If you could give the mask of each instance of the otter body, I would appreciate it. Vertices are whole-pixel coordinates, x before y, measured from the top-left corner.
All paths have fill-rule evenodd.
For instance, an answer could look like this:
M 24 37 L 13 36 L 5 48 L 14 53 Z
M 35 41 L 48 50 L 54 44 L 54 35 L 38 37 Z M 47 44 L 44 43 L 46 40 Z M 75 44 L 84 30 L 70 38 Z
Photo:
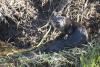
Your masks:
M 87 43 L 88 39 L 88 34 L 85 27 L 79 23 L 72 21 L 69 19 L 65 17 L 57 17 L 55 21 L 52 23 L 56 25 L 55 26 L 61 31 L 60 37 L 59 35 L 51 44 L 49 44 L 48 48 L 47 48 L 43 51 L 48 52 L 54 51 L 52 52 L 58 52 L 62 50 L 66 47 L 70 47 L 81 46 L 81 44 L 83 44 Z

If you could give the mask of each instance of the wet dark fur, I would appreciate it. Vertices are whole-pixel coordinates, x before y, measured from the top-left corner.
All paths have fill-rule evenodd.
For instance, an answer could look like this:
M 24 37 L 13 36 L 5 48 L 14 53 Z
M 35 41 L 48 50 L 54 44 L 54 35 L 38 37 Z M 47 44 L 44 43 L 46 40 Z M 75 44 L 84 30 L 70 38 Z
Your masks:
M 47 52 L 46 53 L 53 51 L 54 52 L 58 52 L 62 50 L 66 47 L 70 47 L 81 46 L 81 44 L 83 44 L 87 43 L 88 39 L 88 35 L 85 27 L 79 23 L 69 20 L 71 19 L 65 18 L 67 19 L 63 19 L 66 20 L 66 24 L 65 24 L 63 29 L 61 31 L 62 33 L 51 43 L 49 45 L 43 52 Z M 58 23 L 55 22 L 57 26 L 59 26 L 57 28 L 60 29 L 60 27 L 59 27 L 61 25 L 57 25 L 59 23 L 57 22 Z

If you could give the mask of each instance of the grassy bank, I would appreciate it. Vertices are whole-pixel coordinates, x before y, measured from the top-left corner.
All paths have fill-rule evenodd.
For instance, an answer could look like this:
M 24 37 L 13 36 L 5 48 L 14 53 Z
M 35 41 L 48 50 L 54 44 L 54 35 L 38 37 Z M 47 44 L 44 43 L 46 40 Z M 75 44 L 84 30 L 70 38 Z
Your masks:
M 67 51 L 65 50 L 58 53 L 41 54 L 41 51 L 39 55 L 34 54 L 36 53 L 32 53 L 32 54 L 29 58 L 28 55 L 27 57 L 28 53 L 27 54 L 23 56 L 19 55 L 16 55 L 16 54 L 12 56 L 13 55 L 9 56 L 8 56 L 0 58 L 0 64 L 3 65 L 7 65 L 11 67 L 17 66 L 18 67 L 41 67 L 39 66 L 44 67 L 99 67 L 100 65 L 100 42 L 95 42 L 90 45 L 92 46 L 88 46 L 87 51 L 85 48 L 85 51 L 80 49 L 81 48 L 76 48 L 67 50 Z
M 0 67 L 4 67 L 2 66 L 9 67 L 100 67 L 100 39 L 98 40 L 95 39 L 100 37 L 98 37 L 100 33 L 100 1 L 98 0 L 69 0 L 66 2 L 67 0 L 10 0 L 12 1 L 6 0 L 0 0 Z M 38 55 L 32 51 L 35 46 L 41 48 L 42 45 L 49 42 L 50 41 L 54 40 L 59 34 L 60 32 L 52 27 L 52 24 L 49 24 L 48 18 L 50 18 L 53 13 L 55 14 L 59 14 L 59 13 L 63 14 L 67 16 L 73 20 L 79 22 L 86 27 L 87 31 L 89 35 L 89 44 L 86 45 L 81 48 L 67 48 L 64 50 L 58 53 L 41 54 L 41 51 Z M 48 27 L 51 26 L 51 31 L 48 30 Z M 25 50 L 24 51 L 20 50 L 20 48 Z M 10 53 L 13 55 L 8 55 Z M 2 55 L 6 55 L 7 56 L 2 56 Z M 90 36 L 92 36 L 92 40 L 91 38 Z M 61 8 L 61 11 L 58 11 L 60 10 Z M 32 48 L 32 49 L 30 48 L 31 46 Z M 29 50 L 26 49 L 29 48 Z M 14 52 L 15 54 L 12 53 Z M 16 48 L 16 52 L 15 50 Z

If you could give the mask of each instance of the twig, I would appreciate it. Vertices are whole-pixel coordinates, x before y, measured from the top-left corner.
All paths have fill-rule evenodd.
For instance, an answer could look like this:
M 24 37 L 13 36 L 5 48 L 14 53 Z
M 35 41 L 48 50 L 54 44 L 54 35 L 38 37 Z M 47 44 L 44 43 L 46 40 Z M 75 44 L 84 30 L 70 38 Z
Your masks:
M 43 37 L 39 44 L 38 45 L 26 50 L 25 49 L 19 50 L 14 50 L 3 54 L 4 55 L 10 56 L 8 55 L 14 55 L 14 53 L 19 53 L 17 54 L 21 53 L 19 54 L 31 51 L 41 46 L 41 45 L 46 38 L 50 31 L 51 30 L 51 26 L 50 26 L 48 31 L 47 32 Z M 3 53 L 0 53 L 1 56 L 2 54 Z

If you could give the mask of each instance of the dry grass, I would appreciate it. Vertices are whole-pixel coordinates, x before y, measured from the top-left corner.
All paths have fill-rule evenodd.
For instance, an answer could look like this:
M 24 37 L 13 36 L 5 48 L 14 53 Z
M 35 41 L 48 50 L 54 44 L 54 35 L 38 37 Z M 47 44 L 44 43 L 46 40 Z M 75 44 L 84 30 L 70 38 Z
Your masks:
M 60 33 L 57 29 L 52 26 L 51 19 L 52 15 L 59 15 L 63 14 L 69 17 L 73 20 L 82 23 L 86 27 L 89 34 L 89 38 L 92 34 L 92 39 L 90 38 L 89 40 L 94 40 L 94 38 L 98 38 L 99 37 L 100 29 L 100 23 L 99 25 L 100 19 L 100 3 L 99 1 L 89 2 L 89 0 L 71 0 L 65 1 L 67 0 L 60 0 L 62 1 L 55 0 L 55 5 L 53 2 L 54 0 L 50 0 L 50 3 L 49 0 L 0 0 L 0 31 L 2 31 L 2 27 L 4 30 L 0 33 L 4 33 L 5 30 L 6 31 L 6 34 L 3 34 L 3 36 L 5 36 L 3 41 L 8 42 L 11 44 L 16 45 L 20 45 L 17 47 L 20 47 L 25 48 L 30 45 L 32 47 L 39 45 L 39 47 L 43 46 L 40 44 L 44 44 L 50 41 L 55 39 Z M 3 64 L 7 63 L 8 65 L 9 66 L 13 67 L 14 65 L 19 67 L 19 66 L 23 67 L 25 66 L 29 67 L 33 65 L 33 67 L 43 66 L 44 64 L 44 67 L 61 67 L 61 66 L 65 67 L 70 65 L 75 66 L 77 61 L 79 62 L 78 60 L 74 60 L 78 58 L 79 58 L 81 54 L 85 54 L 87 48 L 83 47 L 85 48 L 80 48 L 68 49 L 58 54 L 57 53 L 51 54 L 46 55 L 46 54 L 35 55 L 31 50 L 28 55 L 32 52 L 32 56 L 24 57 L 22 54 L 24 53 L 17 53 L 12 56 L 1 57 L 0 59 L 0 63 L 4 63 Z M 2 40 L 2 34 L 0 34 L 0 39 Z M 48 31 L 50 25 L 51 26 L 53 27 Z M 1 25 L 2 21 L 4 26 Z M 47 36 L 47 32 L 49 33 Z M 9 62 L 11 63 L 8 64 L 8 61 Z M 49 17 L 49 20 L 48 19 L 47 17 Z M 47 3 L 48 5 L 48 6 L 46 5 Z M 8 30 L 10 31 L 8 32 L 7 30 Z M 29 49 L 31 49 L 30 46 Z M 46 34 L 46 38 L 45 36 Z M 25 45 L 26 47 L 24 47 Z M 57 5 L 59 6 L 56 6 Z M 49 16 L 48 15 L 49 13 Z M 45 18 L 47 19 L 44 19 Z M 12 22 L 14 23 L 11 23 Z M 7 25 L 7 28 L 6 27 Z M 16 33 L 13 33 L 14 32 Z M 5 38 L 6 37 L 8 38 Z M 15 38 L 12 38 L 13 37 Z M 11 61 L 12 60 L 14 61 Z

